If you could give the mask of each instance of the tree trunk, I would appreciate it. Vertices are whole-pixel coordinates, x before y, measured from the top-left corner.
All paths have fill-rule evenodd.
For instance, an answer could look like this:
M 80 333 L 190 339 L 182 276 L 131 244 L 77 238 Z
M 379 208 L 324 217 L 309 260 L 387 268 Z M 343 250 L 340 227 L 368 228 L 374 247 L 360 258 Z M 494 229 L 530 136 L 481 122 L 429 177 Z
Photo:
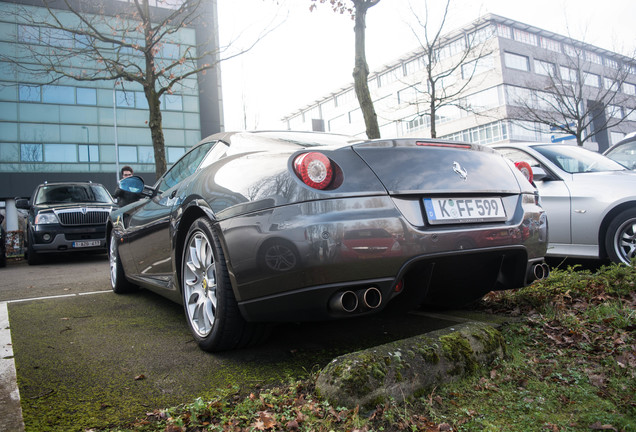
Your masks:
M 430 130 L 431 138 L 435 138 L 437 137 L 436 126 L 436 105 L 434 97 L 434 92 L 433 92 L 431 97 L 430 108 Z
M 369 8 L 378 2 L 370 3 L 364 0 L 353 0 L 355 8 L 355 25 L 354 29 L 355 35 L 355 63 L 353 73 L 354 83 L 354 87 L 365 122 L 367 137 L 371 139 L 380 138 L 380 133 L 376 114 L 370 94 L 368 83 L 368 77 L 369 71 L 365 51 L 365 45 L 366 13 Z
M 158 178 L 165 173 L 167 166 L 165 151 L 165 141 L 162 126 L 162 115 L 160 107 L 160 101 L 156 91 L 152 88 L 146 88 L 145 91 L 147 99 L 149 103 L 149 124 L 154 152 L 156 176 Z

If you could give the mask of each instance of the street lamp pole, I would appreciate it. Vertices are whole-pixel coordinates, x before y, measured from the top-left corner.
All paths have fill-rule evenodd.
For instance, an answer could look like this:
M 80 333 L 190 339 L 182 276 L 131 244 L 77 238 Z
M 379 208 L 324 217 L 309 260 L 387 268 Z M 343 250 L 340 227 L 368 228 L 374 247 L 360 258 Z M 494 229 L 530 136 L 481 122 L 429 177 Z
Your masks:
M 87 149 L 88 169 L 89 173 L 91 171 L 91 167 L 90 148 L 90 137 L 89 130 L 87 126 L 81 126 L 83 127 L 81 128 L 86 130 L 86 136 L 87 136 L 86 140 L 87 146 L 86 144 Z
M 116 168 L 116 182 L 119 183 L 119 175 L 120 171 L 119 166 L 118 141 L 117 123 L 116 90 L 116 86 L 118 83 L 118 81 L 115 81 L 113 87 L 113 107 L 114 139 L 115 150 Z

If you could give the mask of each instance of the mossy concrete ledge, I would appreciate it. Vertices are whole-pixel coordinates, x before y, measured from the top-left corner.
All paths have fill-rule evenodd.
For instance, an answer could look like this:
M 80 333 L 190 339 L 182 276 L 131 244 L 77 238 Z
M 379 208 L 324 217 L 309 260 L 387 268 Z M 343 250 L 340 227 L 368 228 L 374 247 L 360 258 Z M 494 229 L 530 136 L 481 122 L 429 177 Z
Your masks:
M 484 323 L 468 322 L 444 329 L 352 353 L 336 358 L 321 371 L 317 380 L 317 388 L 321 396 L 327 399 L 331 404 L 352 408 L 356 406 L 370 409 L 390 399 L 402 402 L 412 396 L 423 394 L 436 386 L 474 373 L 506 354 L 502 335 L 496 328 Z

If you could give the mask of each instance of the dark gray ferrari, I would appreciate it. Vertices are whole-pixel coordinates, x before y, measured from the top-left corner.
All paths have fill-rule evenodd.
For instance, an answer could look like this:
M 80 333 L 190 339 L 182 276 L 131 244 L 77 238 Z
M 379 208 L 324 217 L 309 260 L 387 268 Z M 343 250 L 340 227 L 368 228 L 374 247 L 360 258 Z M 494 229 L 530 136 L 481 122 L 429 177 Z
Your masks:
M 216 351 L 243 347 L 261 339 L 267 322 L 343 318 L 380 311 L 387 307 L 458 306 L 482 297 L 489 291 L 521 287 L 548 274 L 543 258 L 548 243 L 546 218 L 534 188 L 514 165 L 489 148 L 471 144 L 425 139 L 392 139 L 366 140 L 340 135 L 305 132 L 241 132 L 216 134 L 199 142 L 151 187 L 137 176 L 122 180 L 120 186 L 130 203 L 111 213 L 107 226 L 112 289 L 120 294 L 142 286 L 182 304 L 194 338 L 203 350 Z

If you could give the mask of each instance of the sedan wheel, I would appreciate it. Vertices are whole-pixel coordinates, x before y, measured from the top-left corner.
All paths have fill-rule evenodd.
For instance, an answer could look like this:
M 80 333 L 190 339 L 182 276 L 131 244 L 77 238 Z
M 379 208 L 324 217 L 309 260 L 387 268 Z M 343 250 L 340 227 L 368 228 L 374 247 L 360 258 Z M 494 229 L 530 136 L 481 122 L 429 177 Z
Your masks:
M 114 232 L 111 232 L 111 234 L 108 251 L 110 267 L 110 276 L 112 291 L 118 294 L 130 292 L 136 289 L 136 286 L 130 283 L 126 278 L 121 262 L 118 251 L 117 238 Z
M 193 336 L 202 349 L 208 351 L 221 351 L 245 346 L 255 341 L 259 326 L 245 322 L 240 312 L 231 285 L 223 253 L 218 239 L 208 219 L 199 217 L 191 226 L 186 237 L 183 252 L 181 282 L 184 308 L 187 321 Z
M 636 257 L 636 209 L 629 209 L 622 212 L 614 218 L 608 227 L 606 238 L 606 249 L 611 260 L 616 263 L 631 264 L 632 260 Z

